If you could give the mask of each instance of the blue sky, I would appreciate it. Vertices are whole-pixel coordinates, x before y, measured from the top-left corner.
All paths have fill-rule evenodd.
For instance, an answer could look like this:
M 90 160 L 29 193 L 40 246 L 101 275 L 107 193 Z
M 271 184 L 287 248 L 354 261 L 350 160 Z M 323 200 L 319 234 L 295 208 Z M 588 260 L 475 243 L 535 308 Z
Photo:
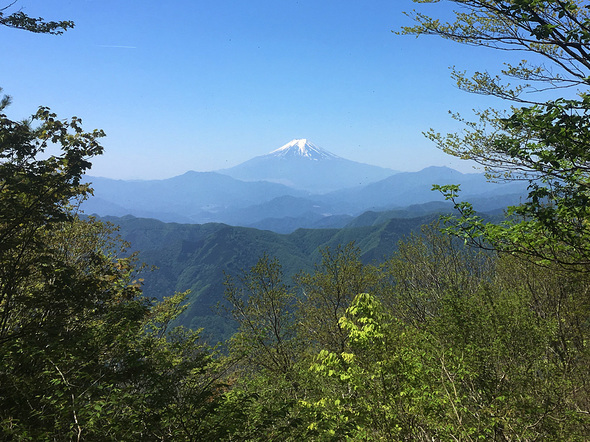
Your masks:
M 447 1 L 437 5 L 414 4 L 409 0 L 368 1 L 330 0 L 215 0 L 140 1 L 84 0 L 20 0 L 15 6 L 30 15 L 51 20 L 74 20 L 76 27 L 61 36 L 38 35 L 11 29 L 0 29 L 2 47 L 0 87 L 14 98 L 8 114 L 15 118 L 25 118 L 40 105 L 50 106 L 60 117 L 81 116 L 85 129 L 102 128 L 107 134 L 104 156 L 95 159 L 91 175 L 128 179 L 167 178 L 189 170 L 206 171 L 229 167 L 282 146 L 293 138 L 307 138 L 317 145 L 348 159 L 400 170 L 417 170 L 430 165 L 446 165 L 468 172 L 472 167 L 441 152 L 421 134 L 431 127 L 441 132 L 454 131 L 460 127 L 448 116 L 449 109 L 468 114 L 472 108 L 484 108 L 497 103 L 492 98 L 469 95 L 457 89 L 449 75 L 449 66 L 469 69 L 495 68 L 498 54 L 480 49 L 465 47 L 432 37 L 399 36 L 392 32 L 411 22 L 403 13 L 415 8 L 436 14 L 449 13 Z

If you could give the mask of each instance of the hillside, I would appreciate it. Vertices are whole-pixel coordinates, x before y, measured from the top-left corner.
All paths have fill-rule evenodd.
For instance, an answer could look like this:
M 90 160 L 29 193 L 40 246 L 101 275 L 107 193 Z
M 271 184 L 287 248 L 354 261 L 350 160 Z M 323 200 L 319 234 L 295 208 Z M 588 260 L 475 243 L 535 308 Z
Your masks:
M 108 217 L 104 219 L 119 225 L 121 237 L 131 243 L 131 251 L 139 251 L 140 260 L 158 269 L 144 274 L 144 294 L 160 299 L 177 291 L 191 290 L 190 305 L 180 320 L 181 324 L 194 328 L 206 327 L 206 332 L 216 337 L 225 336 L 234 329 L 232 325 L 216 315 L 215 307 L 223 298 L 223 283 L 226 275 L 237 275 L 253 266 L 264 253 L 280 259 L 287 280 L 300 271 L 311 271 L 321 258 L 319 251 L 327 247 L 333 248 L 353 241 L 361 250 L 362 260 L 366 263 L 381 261 L 391 254 L 402 237 L 437 218 L 437 214 L 428 214 L 421 217 L 389 219 L 379 224 L 337 229 L 299 229 L 289 234 L 280 234 L 269 231 L 212 223 L 203 225 L 167 223 L 152 219 L 145 219 L 128 216 L 122 218 Z

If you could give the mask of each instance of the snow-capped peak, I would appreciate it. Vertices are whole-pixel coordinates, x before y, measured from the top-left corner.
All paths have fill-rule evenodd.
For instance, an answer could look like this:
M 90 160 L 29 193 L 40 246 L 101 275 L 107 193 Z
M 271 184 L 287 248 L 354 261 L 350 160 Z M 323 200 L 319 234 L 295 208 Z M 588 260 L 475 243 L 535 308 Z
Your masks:
M 306 139 L 295 139 L 268 154 L 281 157 L 292 157 L 294 156 L 306 158 L 311 160 L 330 159 L 340 158 L 338 156 L 324 149 L 318 147 Z

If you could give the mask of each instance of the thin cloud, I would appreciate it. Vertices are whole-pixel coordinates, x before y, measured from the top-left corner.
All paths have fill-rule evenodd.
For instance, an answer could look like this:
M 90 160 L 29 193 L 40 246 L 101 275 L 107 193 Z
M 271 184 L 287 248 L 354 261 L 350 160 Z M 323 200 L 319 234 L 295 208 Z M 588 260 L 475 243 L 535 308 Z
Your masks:
M 116 45 L 96 45 L 96 46 L 104 48 L 112 48 L 129 49 L 135 49 L 138 47 L 134 46 Z

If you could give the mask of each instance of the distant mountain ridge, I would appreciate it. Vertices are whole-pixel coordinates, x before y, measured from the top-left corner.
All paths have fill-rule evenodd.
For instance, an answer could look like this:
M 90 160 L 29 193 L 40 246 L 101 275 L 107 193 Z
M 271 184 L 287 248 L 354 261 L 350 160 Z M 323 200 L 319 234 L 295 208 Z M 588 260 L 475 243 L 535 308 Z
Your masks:
M 94 196 L 82 203 L 84 213 L 102 216 L 131 216 L 153 218 L 166 222 L 196 223 L 200 224 L 212 222 L 290 233 L 299 228 L 341 228 L 352 218 L 366 211 L 384 211 L 401 209 L 413 205 L 445 200 L 439 192 L 432 192 L 432 184 L 461 184 L 461 197 L 475 203 L 476 210 L 497 212 L 511 204 L 518 204 L 526 193 L 526 184 L 521 182 L 500 184 L 489 183 L 483 174 L 465 174 L 446 167 L 430 167 L 418 172 L 402 172 L 391 174 L 392 170 L 377 170 L 387 177 L 361 186 L 348 187 L 354 180 L 362 182 L 363 169 L 375 167 L 349 161 L 316 146 L 305 139 L 292 141 L 266 155 L 254 158 L 241 164 L 243 173 L 258 174 L 259 181 L 243 180 L 217 172 L 199 172 L 191 171 L 179 176 L 163 180 L 130 181 L 85 177 L 94 190 Z M 306 176 L 318 181 L 313 192 L 263 180 L 262 176 L 288 177 L 291 172 L 302 186 L 302 177 Z M 318 189 L 337 185 L 339 174 L 346 175 L 347 184 L 331 192 L 319 192 Z M 313 188 L 312 181 L 307 181 L 307 187 Z M 322 181 L 326 176 L 330 183 Z
M 418 172 L 401 172 L 380 181 L 356 188 L 339 190 L 320 197 L 320 201 L 329 202 L 334 200 L 345 201 L 356 207 L 360 207 L 364 210 L 385 210 L 391 208 L 399 208 L 414 204 L 421 204 L 431 201 L 440 201 L 444 199 L 440 193 L 432 191 L 432 184 L 459 184 L 461 188 L 461 196 L 468 198 L 476 197 L 481 198 L 521 193 L 527 188 L 523 182 L 502 183 L 502 184 L 489 182 L 483 173 L 463 173 L 444 166 L 430 166 Z
M 128 214 L 143 217 L 151 217 L 168 221 L 200 223 L 214 221 L 217 213 L 223 213 L 229 209 L 238 209 L 260 204 L 278 197 L 289 196 L 299 197 L 306 196 L 307 192 L 294 189 L 280 184 L 267 182 L 245 182 L 214 172 L 199 172 L 189 171 L 182 175 L 162 180 L 129 181 L 95 177 L 85 177 L 86 181 L 91 183 L 95 196 L 84 202 L 81 206 L 86 213 L 96 213 L 100 215 L 111 215 L 120 216 Z M 110 209 L 116 209 L 115 213 L 107 211 Z
M 364 185 L 381 180 L 398 172 L 394 170 L 361 163 L 342 158 L 325 149 L 318 147 L 307 139 L 295 139 L 265 155 L 259 156 L 231 168 L 217 171 L 243 181 L 266 181 L 280 183 L 294 188 L 308 191 L 312 193 L 324 193 L 341 189 Z

